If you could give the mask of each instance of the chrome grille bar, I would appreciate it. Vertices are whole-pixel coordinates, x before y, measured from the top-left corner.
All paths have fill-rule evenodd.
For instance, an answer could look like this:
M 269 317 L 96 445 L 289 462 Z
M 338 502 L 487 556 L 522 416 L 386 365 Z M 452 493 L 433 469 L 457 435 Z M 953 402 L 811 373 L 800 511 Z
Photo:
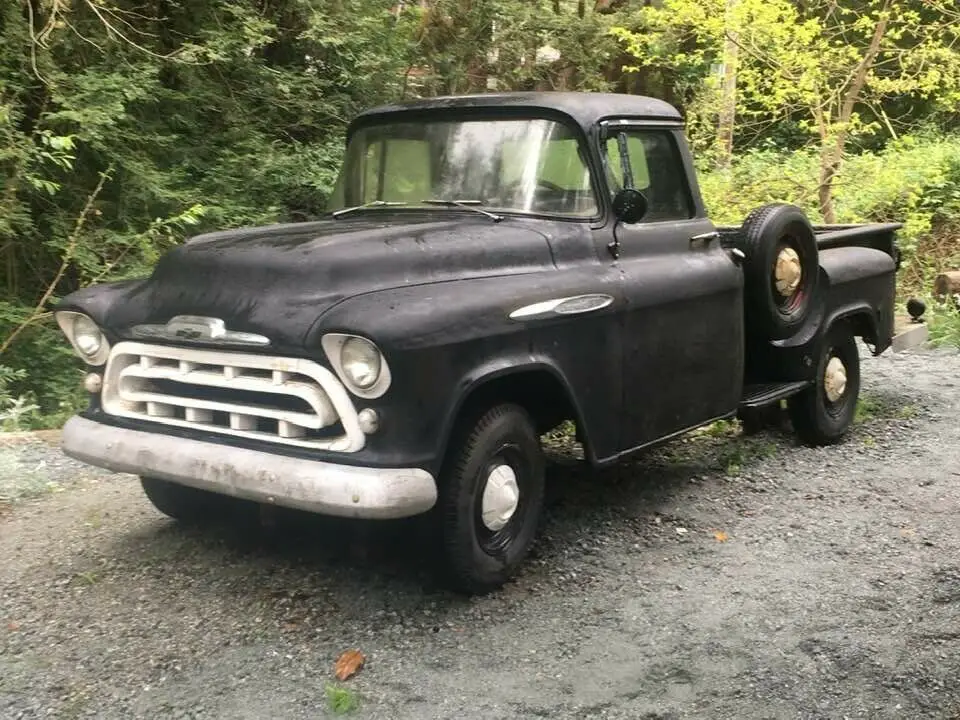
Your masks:
M 345 388 L 331 371 L 310 360 L 125 342 L 112 348 L 103 383 L 102 406 L 107 414 L 184 427 L 201 427 L 207 431 L 271 441 L 281 444 L 354 453 L 365 445 L 365 437 L 358 424 L 356 410 Z

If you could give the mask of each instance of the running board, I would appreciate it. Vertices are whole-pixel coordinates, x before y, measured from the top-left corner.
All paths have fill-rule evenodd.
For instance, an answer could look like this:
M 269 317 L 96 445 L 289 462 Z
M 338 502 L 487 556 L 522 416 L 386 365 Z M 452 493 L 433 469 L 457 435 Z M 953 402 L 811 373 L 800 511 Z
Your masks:
M 803 390 L 812 384 L 811 380 L 780 383 L 767 383 L 746 385 L 744 389 L 743 398 L 740 403 L 740 408 L 756 408 L 765 406 L 789 397 Z

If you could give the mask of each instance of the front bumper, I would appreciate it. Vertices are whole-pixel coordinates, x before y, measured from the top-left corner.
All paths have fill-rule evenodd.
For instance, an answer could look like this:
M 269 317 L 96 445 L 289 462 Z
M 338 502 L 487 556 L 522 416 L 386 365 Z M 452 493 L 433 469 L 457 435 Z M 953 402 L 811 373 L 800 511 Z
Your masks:
M 80 461 L 117 472 L 158 478 L 197 488 L 253 501 L 335 516 L 377 519 L 399 518 L 426 512 L 436 503 L 437 494 L 436 483 L 431 474 L 422 469 L 364 468 L 278 455 L 262 451 L 231 447 L 208 442 L 106 425 L 80 416 L 74 416 L 63 426 L 62 447 L 65 454 Z

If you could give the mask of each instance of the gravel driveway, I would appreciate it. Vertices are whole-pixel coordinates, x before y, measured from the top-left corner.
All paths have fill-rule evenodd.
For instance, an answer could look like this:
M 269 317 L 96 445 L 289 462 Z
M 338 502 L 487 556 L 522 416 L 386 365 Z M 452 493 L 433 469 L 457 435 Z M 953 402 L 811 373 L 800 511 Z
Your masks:
M 498 594 L 472 599 L 459 598 L 434 585 L 413 522 L 375 525 L 281 516 L 272 530 L 237 524 L 202 531 L 182 529 L 151 508 L 133 479 L 79 467 L 42 442 L 0 445 L 0 718 L 322 718 L 356 702 L 355 718 L 958 718 L 960 710 L 960 354 L 924 351 L 864 360 L 865 403 L 856 431 L 846 444 L 826 450 L 804 449 L 776 430 L 749 438 L 727 437 L 723 425 L 594 476 L 569 458 L 551 468 L 549 505 L 542 539 L 523 576 Z M 356 647 L 369 658 L 359 674 L 342 684 L 332 680 L 333 663 L 341 651 Z

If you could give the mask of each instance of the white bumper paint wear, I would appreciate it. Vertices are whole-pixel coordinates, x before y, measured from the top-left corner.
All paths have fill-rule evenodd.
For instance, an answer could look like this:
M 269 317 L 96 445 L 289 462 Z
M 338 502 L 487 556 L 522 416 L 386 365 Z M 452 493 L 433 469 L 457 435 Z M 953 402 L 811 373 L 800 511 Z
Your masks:
M 424 513 L 435 504 L 437 496 L 436 484 L 431 474 L 421 469 L 393 469 L 357 467 L 310 460 L 161 434 L 121 428 L 74 416 L 63 426 L 62 449 L 67 455 L 83 462 L 117 472 L 154 477 L 201 489 L 254 501 L 336 516 L 377 519 L 399 518 Z

